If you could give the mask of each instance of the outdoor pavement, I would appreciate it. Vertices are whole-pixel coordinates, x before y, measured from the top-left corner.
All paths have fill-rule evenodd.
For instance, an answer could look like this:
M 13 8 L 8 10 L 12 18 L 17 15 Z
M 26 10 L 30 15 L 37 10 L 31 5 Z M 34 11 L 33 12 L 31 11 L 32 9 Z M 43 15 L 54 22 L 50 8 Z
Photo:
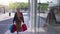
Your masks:
M 9 31 L 9 27 L 12 23 L 14 15 L 14 13 L 10 14 L 12 15 L 10 17 L 8 13 L 4 13 L 6 14 L 1 14 L 0 17 L 1 15 L 0 20 L 0 34 L 16 34 L 16 32 L 14 33 L 10 33 Z M 36 28 L 38 29 L 37 32 L 32 31 L 35 29 L 30 30 L 32 29 L 30 29 L 29 17 L 27 13 L 23 13 L 25 22 L 28 28 L 28 30 L 24 32 L 19 32 L 22 34 L 34 34 L 32 33 L 41 34 L 47 34 L 47 32 L 42 28 L 44 27 L 40 27 L 43 26 L 44 20 L 43 22 L 44 19 L 40 18 L 42 19 L 38 18 L 40 19 L 38 23 L 40 23 L 36 25 L 40 25 L 38 26 L 39 28 L 40 29 Z M 39 15 L 38 17 L 40 17 Z M 41 20 L 41 21 L 40 22 L 40 20 Z M 38 32 L 38 30 L 39 30 L 39 31 Z
M 9 16 L 9 13 L 4 13 L 6 14 L 0 14 L 0 21 L 6 20 L 11 18 L 14 17 L 14 13 L 11 14 L 11 16 Z
M 55 14 L 56 19 L 58 24 L 56 24 L 54 25 L 56 26 L 48 25 L 48 34 L 60 34 L 60 16 L 59 14 Z M 45 19 L 47 18 L 48 13 L 43 13 L 45 14 L 41 13 L 40 12 L 40 17 L 41 17 Z M 59 22 L 59 23 L 58 23 L 58 22 Z

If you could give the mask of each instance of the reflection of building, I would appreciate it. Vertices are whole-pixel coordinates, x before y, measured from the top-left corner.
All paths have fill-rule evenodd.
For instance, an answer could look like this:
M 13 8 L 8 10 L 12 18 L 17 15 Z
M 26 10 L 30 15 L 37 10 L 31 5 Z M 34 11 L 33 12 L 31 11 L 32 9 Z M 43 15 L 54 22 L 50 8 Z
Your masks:
M 60 23 L 60 20 L 58 19 L 60 14 L 60 4 L 59 6 L 60 2 L 59 3 L 60 0 L 56 0 L 54 1 L 49 2 L 49 12 L 52 8 L 54 10 L 52 11 L 56 14 L 55 15 L 57 21 L 59 20 Z M 58 17 L 58 18 L 57 19 L 57 17 Z M 57 22 L 57 23 L 58 23 L 59 22 Z M 56 24 L 56 23 L 55 22 L 55 24 Z
M 53 0 L 52 3 L 49 3 L 49 7 L 50 11 L 52 7 L 54 10 L 53 11 L 58 14 L 55 14 L 56 20 L 58 22 L 55 23 L 54 21 L 54 23 L 51 21 L 52 24 L 48 26 L 50 26 L 48 29 L 48 30 L 50 33 L 48 34 L 60 34 L 60 8 L 59 10 L 60 6 L 60 0 L 56 0 L 55 3 Z M 50 29 L 49 30 L 49 28 L 50 28 Z
M 0 5 L 0 13 L 3 13 L 8 12 L 8 6 Z
M 54 8 L 54 12 L 58 14 L 60 14 L 60 1 L 59 3 L 60 0 L 56 0 L 49 2 L 49 9 Z

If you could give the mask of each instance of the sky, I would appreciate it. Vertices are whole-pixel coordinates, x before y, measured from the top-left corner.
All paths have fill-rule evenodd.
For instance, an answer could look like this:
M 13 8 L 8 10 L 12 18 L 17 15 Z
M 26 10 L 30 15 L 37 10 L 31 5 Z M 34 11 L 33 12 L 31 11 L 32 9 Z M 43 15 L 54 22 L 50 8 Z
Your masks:
M 28 2 L 28 0 L 0 0 L 0 4 L 5 5 L 9 5 L 9 3 L 14 2 Z M 45 2 L 49 1 L 49 2 L 53 0 L 41 0 L 40 1 L 42 3 L 47 3 Z M 39 0 L 37 1 L 39 2 Z

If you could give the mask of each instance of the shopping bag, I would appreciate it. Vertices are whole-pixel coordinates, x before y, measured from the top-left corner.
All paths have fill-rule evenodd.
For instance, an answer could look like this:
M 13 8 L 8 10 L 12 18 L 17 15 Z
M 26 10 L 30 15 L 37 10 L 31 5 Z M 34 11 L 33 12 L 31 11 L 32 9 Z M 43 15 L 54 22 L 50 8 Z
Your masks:
M 16 25 L 14 24 L 12 25 L 11 25 L 9 29 L 11 33 L 14 33 L 16 30 Z
M 11 25 L 10 24 L 9 30 L 11 31 L 13 26 Z
M 21 31 L 26 31 L 27 29 L 27 27 L 25 23 L 23 23 L 21 29 Z
M 17 29 L 15 23 L 13 26 L 13 29 L 12 29 L 14 33 L 16 30 Z

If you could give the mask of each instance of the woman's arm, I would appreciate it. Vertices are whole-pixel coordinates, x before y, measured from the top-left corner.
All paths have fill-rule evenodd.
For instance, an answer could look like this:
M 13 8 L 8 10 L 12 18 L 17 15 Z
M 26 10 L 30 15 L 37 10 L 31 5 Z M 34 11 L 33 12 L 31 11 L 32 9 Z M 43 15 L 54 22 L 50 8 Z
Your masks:
M 23 24 L 24 22 L 24 18 L 22 13 L 21 12 L 22 18 Z
M 13 19 L 13 24 L 14 22 L 16 19 L 15 20 L 16 16 L 16 12 Z

